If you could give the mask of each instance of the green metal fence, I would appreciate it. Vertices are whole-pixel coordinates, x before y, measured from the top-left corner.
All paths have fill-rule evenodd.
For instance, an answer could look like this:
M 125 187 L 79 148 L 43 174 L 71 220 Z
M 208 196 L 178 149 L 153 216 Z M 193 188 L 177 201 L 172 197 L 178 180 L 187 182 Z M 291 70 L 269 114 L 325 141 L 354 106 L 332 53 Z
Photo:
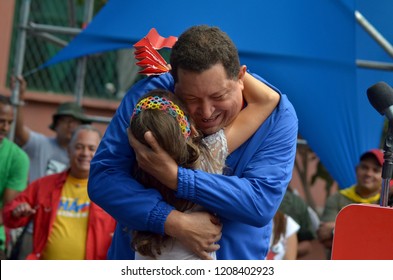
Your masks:
M 26 46 L 24 58 L 23 71 L 30 90 L 69 95 L 74 95 L 77 67 L 77 60 L 63 62 L 45 69 L 34 72 L 34 70 L 61 50 L 63 46 L 56 44 L 45 39 L 30 30 L 27 32 L 26 41 Z M 138 69 L 135 65 L 132 48 L 126 50 L 116 51 L 93 55 L 88 57 L 87 61 L 83 96 L 107 99 L 118 99 L 122 97 L 127 88 L 137 80 L 141 78 L 137 73 Z M 31 0 L 29 15 L 29 22 L 40 24 L 53 26 L 81 28 L 83 24 L 84 4 L 84 0 Z M 16 0 L 13 33 L 11 49 L 9 61 L 9 73 L 12 74 L 15 60 L 15 52 L 18 47 L 16 38 L 21 29 L 19 25 L 20 19 L 20 8 L 23 0 Z M 65 34 L 55 34 L 60 41 L 70 42 L 74 35 Z M 106 1 L 99 0 L 94 1 L 94 12 L 98 11 Z

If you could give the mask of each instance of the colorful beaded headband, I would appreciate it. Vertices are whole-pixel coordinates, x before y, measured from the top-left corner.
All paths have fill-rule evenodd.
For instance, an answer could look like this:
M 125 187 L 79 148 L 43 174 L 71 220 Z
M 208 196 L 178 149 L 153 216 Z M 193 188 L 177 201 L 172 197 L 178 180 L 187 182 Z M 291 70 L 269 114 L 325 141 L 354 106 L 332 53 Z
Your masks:
M 150 96 L 143 99 L 135 106 L 131 119 L 138 115 L 142 110 L 152 109 L 152 110 L 156 109 L 167 112 L 177 120 L 181 129 L 182 133 L 187 140 L 191 133 L 190 124 L 187 117 L 181 109 L 175 104 L 169 100 L 164 97 L 154 96 Z

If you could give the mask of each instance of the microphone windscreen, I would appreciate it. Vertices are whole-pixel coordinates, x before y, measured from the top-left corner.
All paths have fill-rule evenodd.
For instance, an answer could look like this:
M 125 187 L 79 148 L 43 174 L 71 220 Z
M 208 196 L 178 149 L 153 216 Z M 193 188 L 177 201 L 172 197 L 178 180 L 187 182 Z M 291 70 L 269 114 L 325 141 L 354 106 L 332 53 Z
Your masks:
M 393 105 L 393 88 L 388 85 L 387 83 L 383 82 L 378 82 L 372 86 L 367 89 L 367 94 L 370 104 L 382 115 L 386 114 L 385 113 L 386 109 Z

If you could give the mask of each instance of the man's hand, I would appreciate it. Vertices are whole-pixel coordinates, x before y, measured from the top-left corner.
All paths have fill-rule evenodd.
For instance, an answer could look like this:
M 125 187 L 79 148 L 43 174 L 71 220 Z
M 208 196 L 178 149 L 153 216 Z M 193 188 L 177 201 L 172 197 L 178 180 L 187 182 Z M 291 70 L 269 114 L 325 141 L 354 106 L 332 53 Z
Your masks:
M 19 83 L 19 98 L 20 100 L 24 100 L 24 96 L 26 89 L 27 85 L 26 80 L 22 77 L 24 76 L 17 76 L 19 77 L 12 76 L 10 82 L 10 87 L 12 91 L 14 89 L 16 85 L 16 81 L 20 82 Z
M 321 223 L 317 231 L 319 241 L 327 248 L 329 249 L 332 247 L 333 237 L 333 232 L 335 224 L 334 220 L 333 222 L 321 222 Z
M 32 208 L 30 204 L 24 202 L 15 207 L 12 212 L 12 216 L 16 218 L 29 216 L 35 214 L 36 212 L 36 210 Z
M 220 248 L 220 245 L 216 243 L 221 239 L 222 233 L 222 226 L 217 217 L 207 212 L 198 212 L 184 213 L 174 210 L 169 215 L 165 223 L 165 233 L 175 238 L 181 242 L 185 246 L 191 250 L 202 259 L 212 259 L 209 253 L 216 251 Z
M 160 147 L 159 143 L 156 140 L 151 132 L 149 131 L 145 133 L 145 139 L 149 146 L 147 146 L 139 142 L 133 135 L 129 127 L 127 130 L 130 145 L 133 147 L 139 167 L 154 177 L 169 188 L 173 190 L 177 190 L 177 185 L 178 165 L 166 151 Z

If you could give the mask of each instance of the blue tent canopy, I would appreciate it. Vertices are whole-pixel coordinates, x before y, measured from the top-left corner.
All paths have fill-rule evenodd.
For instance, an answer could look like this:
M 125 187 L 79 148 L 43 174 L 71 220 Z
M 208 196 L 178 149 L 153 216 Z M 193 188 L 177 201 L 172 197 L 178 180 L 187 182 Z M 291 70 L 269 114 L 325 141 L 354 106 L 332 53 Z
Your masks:
M 132 47 L 132 45 L 146 35 L 153 26 L 163 37 L 178 36 L 188 27 L 198 24 L 205 24 L 218 26 L 230 36 L 238 47 L 241 63 L 247 65 L 250 70 L 264 77 L 288 96 L 294 105 L 299 118 L 299 132 L 319 158 L 332 176 L 342 188 L 347 187 L 355 182 L 354 167 L 365 150 L 379 146 L 384 118 L 375 111 L 369 103 L 366 94 L 367 88 L 381 80 L 393 85 L 393 72 L 357 68 L 356 59 L 391 62 L 392 58 L 356 23 L 354 13 L 357 9 L 388 39 L 393 39 L 393 25 L 391 20 L 393 13 L 393 0 L 342 0 L 338 1 L 326 0 L 274 0 L 251 0 L 240 3 L 228 0 L 224 1 L 199 0 L 195 1 L 165 1 L 151 0 L 148 5 L 140 1 L 110 0 L 107 4 L 95 17 L 90 25 L 53 58 L 46 63 L 43 67 L 66 60 L 96 53 Z

